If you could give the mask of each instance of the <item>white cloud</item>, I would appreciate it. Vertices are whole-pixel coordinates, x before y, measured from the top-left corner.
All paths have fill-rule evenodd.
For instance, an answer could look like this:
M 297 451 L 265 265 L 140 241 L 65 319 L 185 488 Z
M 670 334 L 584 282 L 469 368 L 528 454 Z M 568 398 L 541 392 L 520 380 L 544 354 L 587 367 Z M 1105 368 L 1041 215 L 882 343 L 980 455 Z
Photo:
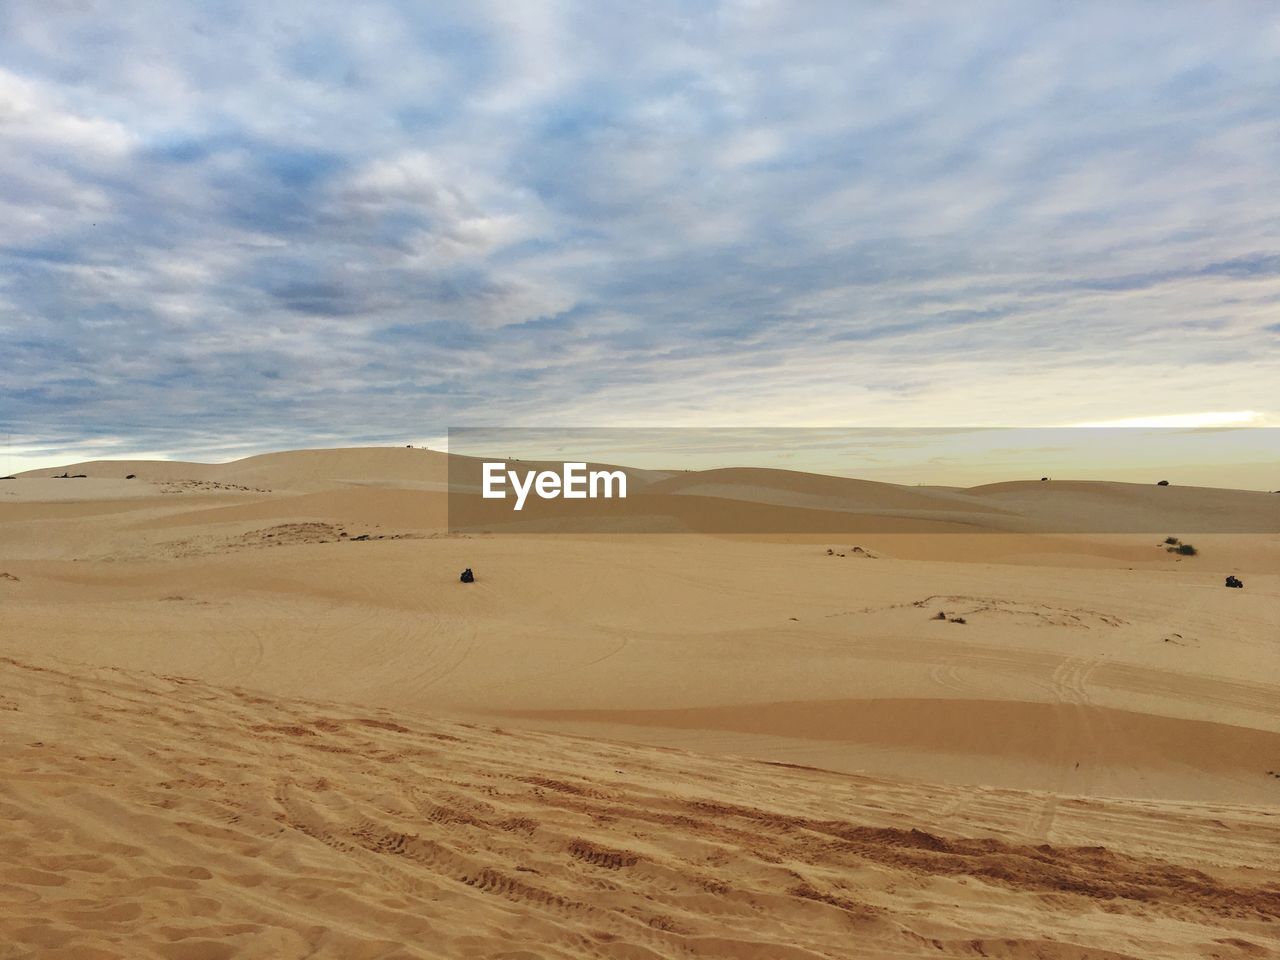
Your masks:
M 1205 428 L 1228 427 L 1260 427 L 1273 425 L 1267 416 L 1256 411 L 1219 411 L 1179 414 L 1166 414 L 1142 417 L 1132 417 L 1103 422 L 1078 424 L 1073 426 L 1100 428 Z
M 1280 149 L 1275 25 L 1252 13 L 1177 7 L 1155 19 L 1124 8 L 997 5 L 926 11 L 893 5 L 647 4 L 621 19 L 586 4 L 231 4 L 218 15 L 125 2 L 106 10 L 18 2 L 0 10 L 0 218 L 0 325 L 9 368 L 0 390 L 0 428 L 69 440 L 124 434 L 135 447 L 182 450 L 191 431 L 226 436 L 225 449 L 304 444 L 312 437 L 422 437 L 456 419 L 773 424 L 1062 423 L 1223 410 L 1275 415 L 1279 219 Z
M 78 114 L 63 105 L 55 93 L 42 84 L 17 75 L 8 70 L 0 69 L 0 128 L 4 134 L 3 141 L 12 152 L 16 147 L 27 150 L 56 149 L 66 151 L 87 151 L 100 157 L 120 157 L 135 144 L 134 138 L 124 126 L 109 119 Z

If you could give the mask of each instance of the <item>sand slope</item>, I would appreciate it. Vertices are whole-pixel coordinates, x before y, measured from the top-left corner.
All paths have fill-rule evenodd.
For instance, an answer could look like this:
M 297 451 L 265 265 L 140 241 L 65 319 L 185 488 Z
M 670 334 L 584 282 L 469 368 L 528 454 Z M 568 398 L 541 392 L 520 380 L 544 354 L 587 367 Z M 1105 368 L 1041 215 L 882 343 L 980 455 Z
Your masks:
M 445 457 L 426 450 L 297 451 L 193 470 L 183 465 L 83 465 L 87 480 L 18 479 L 0 489 L 0 620 L 6 651 L 183 674 L 295 696 L 321 695 L 385 708 L 500 717 L 507 723 L 858 771 L 1094 795 L 1278 803 L 1280 671 L 1276 640 L 1280 606 L 1280 536 L 1196 535 L 1199 557 L 1169 555 L 1157 537 L 1026 534 L 866 535 L 856 543 L 817 536 L 451 536 L 443 530 Z M 843 496 L 894 510 L 928 496 L 972 499 L 976 492 L 927 491 L 773 471 L 708 471 L 770 509 L 761 487 L 805 497 Z M 1176 494 L 1187 511 L 1227 509 L 1220 492 L 1064 484 L 1115 502 Z M 706 499 L 705 476 L 646 478 L 673 499 Z M 1053 484 L 1001 484 L 987 493 L 1054 504 Z M 126 481 L 110 475 L 145 470 L 164 479 Z M 1222 589 L 1227 572 L 1245 577 L 1245 591 Z M 480 581 L 462 588 L 456 574 L 469 565 Z M 699 498 L 680 492 L 702 482 Z M 716 500 L 730 514 L 737 500 Z
M 1280 824 L 1269 810 L 1230 805 L 1196 808 L 1148 802 L 1063 800 L 1056 844 L 1031 843 L 1022 825 L 1044 797 L 1010 791 L 929 786 L 454 723 L 324 701 L 280 699 L 173 676 L 55 666 L 7 658 L 0 661 L 0 820 L 0 957 L 302 958 L 313 957 L 660 958 L 970 957 L 1053 958 L 1262 957 L 1280 952 L 1280 874 L 1269 854 L 1280 844 Z
M 1237 957 L 1274 954 L 1275 826 L 1280 810 L 1280 538 L 1263 523 L 1280 496 L 1114 484 L 1008 484 L 970 490 L 904 488 L 770 471 L 635 475 L 675 516 L 804 513 L 820 531 L 827 516 L 859 510 L 883 523 L 867 535 L 457 535 L 446 530 L 447 458 L 425 450 L 304 451 L 221 465 L 85 464 L 86 479 L 21 478 L 0 483 L 0 658 L 0 817 L 0 957 L 784 956 Z M 1063 511 L 1143 511 L 1163 534 L 1063 534 Z M 1222 520 L 1250 533 L 1195 533 L 1174 523 Z M 1169 554 L 1163 533 L 1193 538 L 1198 556 Z M 1242 576 L 1246 590 L 1223 589 L 1225 574 Z

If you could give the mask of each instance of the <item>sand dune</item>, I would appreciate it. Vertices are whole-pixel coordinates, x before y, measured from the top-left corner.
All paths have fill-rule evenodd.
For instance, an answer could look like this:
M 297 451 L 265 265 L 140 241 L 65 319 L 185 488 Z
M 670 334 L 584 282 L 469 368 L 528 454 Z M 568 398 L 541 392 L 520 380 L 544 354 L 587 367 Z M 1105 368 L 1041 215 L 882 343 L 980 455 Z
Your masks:
M 0 879 L 13 955 L 124 956 L 789 956 L 848 956 L 850 937 L 870 956 L 1264 956 L 1278 945 L 1251 897 L 1270 882 L 1271 819 L 1280 804 L 1280 538 L 1268 524 L 1280 497 L 1244 492 L 1060 482 L 921 489 L 773 471 L 635 472 L 648 500 L 611 506 L 633 527 L 683 530 L 709 516 L 730 532 L 749 510 L 793 532 L 539 535 L 450 533 L 445 490 L 477 470 L 432 451 L 404 449 L 278 453 L 224 465 L 82 463 L 0 483 L 0 655 L 8 656 L 4 749 L 10 861 L 48 880 L 59 910 L 32 898 L 40 883 Z M 1106 515 L 1135 514 L 1162 533 L 1074 534 L 1076 514 Z M 831 517 L 856 513 L 878 521 L 855 538 L 824 533 Z M 1198 556 L 1169 554 L 1162 535 L 1194 538 Z M 1192 891 L 1214 887 L 1236 907 L 1218 909 Z M 243 838 L 214 808 L 255 825 Z M 499 826 L 524 817 L 548 826 L 532 831 Z M 1225 574 L 1242 576 L 1246 590 L 1224 590 Z M 404 725 L 409 735 L 352 718 Z
M 1260 957 L 1280 951 L 1280 892 L 1272 859 L 1280 828 L 1264 808 L 1053 799 L 1061 838 L 1052 845 L 1033 843 L 1028 832 L 1049 797 L 1011 791 L 944 788 L 455 723 L 316 700 L 278 699 L 174 676 L 58 668 L 7 658 L 0 662 L 0 705 L 5 711 L 0 810 L 7 827 L 0 845 L 0 956 L 219 958 L 483 957 L 758 958 L 990 956 L 1011 958 Z
M 500 518 L 516 526 L 529 526 L 531 516 L 560 517 L 594 511 L 605 517 L 648 518 L 660 528 L 676 532 L 829 532 L 836 531 L 920 533 L 990 531 L 1076 533 L 1182 531 L 1236 533 L 1280 533 L 1280 496 L 1262 492 L 1190 487 L 1162 487 L 1105 481 L 1015 481 L 967 488 L 918 487 L 773 469 L 733 468 L 693 471 L 645 471 L 620 467 L 630 478 L 631 497 L 625 501 L 528 504 L 529 514 Z M 452 488 L 460 505 L 474 498 L 462 495 L 480 489 L 481 460 L 421 449 L 354 448 L 265 454 L 223 464 L 146 461 L 93 461 L 24 473 L 0 490 L 0 502 L 82 499 L 99 500 L 142 496 L 149 487 L 165 493 L 293 493 L 344 490 L 357 486 L 443 493 Z M 441 500 L 429 522 L 444 527 L 448 518 Z M 525 469 L 544 469 L 552 464 L 532 460 L 518 465 Z M 82 479 L 53 480 L 61 474 L 84 475 Z M 134 483 L 115 483 L 132 474 Z M 496 514 L 483 513 L 489 526 Z
M 143 482 L 202 481 L 264 486 L 276 489 L 289 488 L 316 483 L 326 486 L 362 481 L 398 484 L 445 481 L 447 474 L 447 456 L 439 452 L 409 448 L 340 448 L 334 449 L 300 450 L 260 455 L 220 464 L 210 464 L 175 461 L 87 461 L 54 468 L 34 470 L 18 475 L 20 479 L 51 478 L 63 473 L 85 474 L 88 479 L 118 479 L 132 474 Z

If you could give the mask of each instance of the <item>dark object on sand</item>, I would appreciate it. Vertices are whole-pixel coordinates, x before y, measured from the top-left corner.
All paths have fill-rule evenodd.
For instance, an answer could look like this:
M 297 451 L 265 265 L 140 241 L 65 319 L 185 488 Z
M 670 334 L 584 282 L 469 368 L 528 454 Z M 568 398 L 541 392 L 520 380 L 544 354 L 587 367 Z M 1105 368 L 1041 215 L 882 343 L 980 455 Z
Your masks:
M 966 624 L 967 621 L 962 617 L 955 617 L 950 620 L 951 623 L 962 624 Z
M 1158 481 L 1157 485 L 1160 486 L 1169 486 L 1169 482 L 1166 480 L 1160 480 L 1162 481 Z
M 0 477 L 0 480 L 14 480 L 18 479 L 14 476 L 7 476 L 3 477 Z
M 466 568 L 462 573 L 460 577 L 460 582 L 466 583 L 470 583 L 474 582 L 475 578 L 471 568 Z
M 136 478 L 136 474 L 130 474 L 126 475 L 125 479 L 131 480 Z
M 1042 481 L 1040 482 L 1044 482 L 1049 480 L 1049 478 L 1047 477 L 1043 477 L 1039 479 Z
M 945 621 L 948 617 L 944 611 L 938 611 L 933 618 L 935 620 L 941 620 Z
M 1242 589 L 1244 585 L 1242 581 L 1233 575 L 1226 576 L 1225 586 L 1229 588 L 1238 588 Z

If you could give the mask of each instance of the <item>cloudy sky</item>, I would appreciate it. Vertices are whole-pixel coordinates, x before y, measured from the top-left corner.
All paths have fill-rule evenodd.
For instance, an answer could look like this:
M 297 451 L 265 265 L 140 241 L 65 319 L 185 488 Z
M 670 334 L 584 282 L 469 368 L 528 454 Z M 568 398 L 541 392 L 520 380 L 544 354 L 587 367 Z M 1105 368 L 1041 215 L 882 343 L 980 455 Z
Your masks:
M 0 419 L 6 468 L 92 456 L 177 455 L 218 459 L 265 449 L 430 441 L 459 424 L 810 426 L 1056 425 L 1176 416 L 1183 422 L 1280 423 L 1280 13 L 1261 3 L 562 3 L 95 2 L 7 0 L 0 9 Z

